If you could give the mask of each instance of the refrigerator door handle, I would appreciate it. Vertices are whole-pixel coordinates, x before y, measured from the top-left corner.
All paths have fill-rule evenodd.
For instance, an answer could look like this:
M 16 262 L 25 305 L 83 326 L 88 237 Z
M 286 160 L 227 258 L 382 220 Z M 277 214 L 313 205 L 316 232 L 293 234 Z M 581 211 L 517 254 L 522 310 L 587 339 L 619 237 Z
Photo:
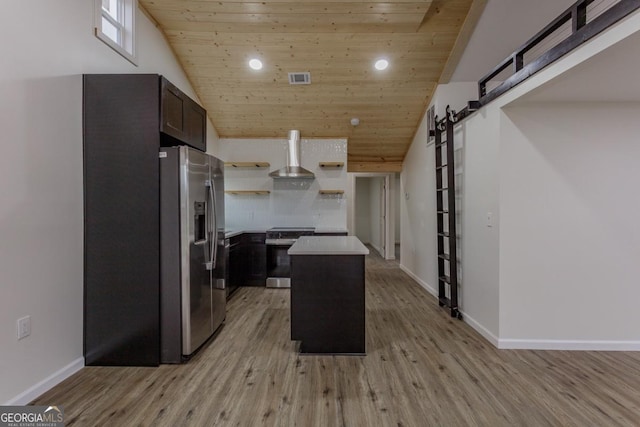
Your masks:
M 207 232 L 207 237 L 211 232 L 212 236 L 209 240 L 210 245 L 209 258 L 205 265 L 207 270 L 214 270 L 216 266 L 217 256 L 217 224 L 215 200 L 215 196 L 212 181 L 208 179 L 205 184 L 208 188 L 211 209 L 209 209 L 208 214 L 209 219 L 207 224 L 211 227 Z
M 218 245 L 218 236 L 217 217 L 216 192 L 213 180 L 210 180 L 210 192 L 212 201 L 213 211 L 213 224 L 214 224 L 212 240 L 212 246 L 214 249 L 212 263 L 213 261 L 212 269 L 215 269 L 217 265 Z

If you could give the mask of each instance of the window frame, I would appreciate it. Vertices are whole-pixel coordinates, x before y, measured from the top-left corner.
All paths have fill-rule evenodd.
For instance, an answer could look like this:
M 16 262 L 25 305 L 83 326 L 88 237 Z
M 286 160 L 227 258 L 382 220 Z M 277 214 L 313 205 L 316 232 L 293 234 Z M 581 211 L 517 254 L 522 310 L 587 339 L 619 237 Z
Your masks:
M 95 24 L 94 28 L 96 37 L 102 41 L 134 65 L 138 66 L 137 59 L 135 29 L 136 15 L 138 4 L 138 0 L 116 0 L 117 4 L 117 19 L 102 8 L 102 0 L 95 0 Z M 118 40 L 114 40 L 105 33 L 102 28 L 103 19 L 115 27 Z
M 427 109 L 426 119 L 427 117 L 427 144 L 435 142 L 435 134 L 436 130 L 435 123 L 435 103 Z M 431 134 L 431 131 L 434 131 L 434 135 Z

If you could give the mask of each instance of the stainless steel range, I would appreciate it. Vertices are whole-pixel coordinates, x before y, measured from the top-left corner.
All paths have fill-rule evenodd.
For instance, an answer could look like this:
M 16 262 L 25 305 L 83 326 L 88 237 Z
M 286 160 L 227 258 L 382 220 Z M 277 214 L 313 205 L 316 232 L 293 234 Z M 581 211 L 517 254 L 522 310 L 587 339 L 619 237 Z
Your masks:
M 290 288 L 290 258 L 287 252 L 300 236 L 307 236 L 314 235 L 315 227 L 275 227 L 266 231 L 267 261 L 267 272 L 266 287 L 271 288 Z

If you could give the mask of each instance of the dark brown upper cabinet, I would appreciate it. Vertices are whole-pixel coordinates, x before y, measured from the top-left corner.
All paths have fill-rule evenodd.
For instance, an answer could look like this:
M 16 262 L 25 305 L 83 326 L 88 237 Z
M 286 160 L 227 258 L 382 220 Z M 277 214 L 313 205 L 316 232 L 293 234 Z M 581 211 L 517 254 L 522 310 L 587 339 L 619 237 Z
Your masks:
M 162 146 L 170 146 L 186 144 L 202 151 L 206 151 L 206 112 L 202 107 L 163 77 L 161 79 L 161 121 L 160 130 L 163 134 L 162 141 Z

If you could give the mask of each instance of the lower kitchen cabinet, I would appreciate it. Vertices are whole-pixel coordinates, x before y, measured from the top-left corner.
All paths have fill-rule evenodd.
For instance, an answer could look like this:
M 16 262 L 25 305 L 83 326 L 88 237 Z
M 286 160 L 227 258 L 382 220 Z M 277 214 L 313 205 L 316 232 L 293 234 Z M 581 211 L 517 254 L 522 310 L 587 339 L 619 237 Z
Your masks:
M 291 254 L 291 278 L 290 309 L 291 339 L 301 341 L 299 349 L 300 353 L 358 354 L 363 356 L 366 352 L 365 323 L 365 255 L 360 253 L 344 255 L 318 254 L 306 253 L 301 255 Z
M 241 284 L 247 286 L 265 286 L 266 282 L 266 256 L 265 233 L 246 233 L 242 235 L 243 237 L 243 257 L 244 276 Z
M 243 233 L 229 238 L 229 243 L 227 257 L 227 280 L 228 298 L 239 286 L 265 286 L 266 282 L 266 256 L 265 233 Z
M 226 279 L 227 297 L 228 298 L 236 291 L 238 287 L 243 285 L 243 247 L 242 242 L 243 244 L 242 234 L 229 238 L 229 246 L 227 256 L 227 275 Z

